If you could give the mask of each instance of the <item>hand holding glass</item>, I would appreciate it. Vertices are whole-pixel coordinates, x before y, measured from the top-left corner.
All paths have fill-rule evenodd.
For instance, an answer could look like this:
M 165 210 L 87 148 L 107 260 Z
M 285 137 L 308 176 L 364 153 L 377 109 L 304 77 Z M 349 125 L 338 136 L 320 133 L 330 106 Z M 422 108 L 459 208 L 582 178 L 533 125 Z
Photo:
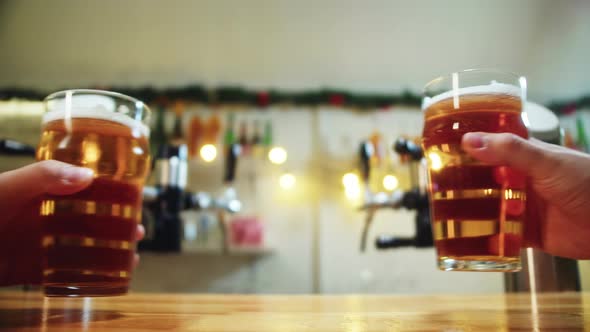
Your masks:
M 485 70 L 468 70 L 432 80 L 426 87 L 422 106 L 425 120 L 423 136 L 423 146 L 428 165 L 429 192 L 433 230 L 438 257 L 438 267 L 443 270 L 482 271 L 516 271 L 521 268 L 520 253 L 525 212 L 525 199 L 526 179 L 524 175 L 509 167 L 487 165 L 471 158 L 461 148 L 461 137 L 468 132 L 512 133 L 525 138 L 529 136 L 522 117 L 523 106 L 526 101 L 526 80 L 514 74 Z
M 44 100 L 46 110 L 43 119 L 41 140 L 37 152 L 37 160 L 53 159 L 93 169 L 96 175 L 89 187 L 75 194 L 64 196 L 45 195 L 40 204 L 40 217 L 43 228 L 42 246 L 44 251 L 43 283 L 46 296 L 94 296 L 119 295 L 127 292 L 133 266 L 136 226 L 141 221 L 142 187 L 149 171 L 150 162 L 147 121 L 150 111 L 142 102 L 130 97 L 113 92 L 92 90 L 69 90 L 52 94 Z

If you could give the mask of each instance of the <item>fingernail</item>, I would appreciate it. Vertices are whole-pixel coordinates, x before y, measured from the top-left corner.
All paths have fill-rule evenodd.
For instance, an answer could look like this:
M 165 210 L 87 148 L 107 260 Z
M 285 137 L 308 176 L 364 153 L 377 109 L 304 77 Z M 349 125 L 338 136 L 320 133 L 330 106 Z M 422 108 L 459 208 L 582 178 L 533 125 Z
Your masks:
M 69 184 L 72 184 L 86 181 L 93 177 L 94 173 L 91 169 L 87 168 L 71 166 L 72 167 L 64 167 L 61 172 L 62 172 L 62 181 Z
M 466 133 L 463 137 L 463 143 L 468 147 L 474 149 L 481 149 L 485 147 L 486 145 L 486 141 L 485 143 L 486 138 L 484 134 L 480 133 Z

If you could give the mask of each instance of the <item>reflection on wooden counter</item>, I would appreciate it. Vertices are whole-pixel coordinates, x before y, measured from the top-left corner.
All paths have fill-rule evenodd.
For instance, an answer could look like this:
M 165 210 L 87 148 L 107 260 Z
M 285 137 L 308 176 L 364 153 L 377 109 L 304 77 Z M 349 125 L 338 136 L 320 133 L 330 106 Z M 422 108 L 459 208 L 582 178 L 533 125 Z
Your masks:
M 349 331 L 353 332 L 374 331 L 537 331 L 541 330 L 570 331 L 585 331 L 590 322 L 590 294 L 567 293 L 539 295 L 535 298 L 527 294 L 460 296 L 274 296 L 135 294 L 122 297 L 83 299 L 56 298 L 46 299 L 35 293 L 0 292 L 0 329 L 26 331 L 81 330 L 96 331 L 129 331 L 160 330 L 185 331 Z

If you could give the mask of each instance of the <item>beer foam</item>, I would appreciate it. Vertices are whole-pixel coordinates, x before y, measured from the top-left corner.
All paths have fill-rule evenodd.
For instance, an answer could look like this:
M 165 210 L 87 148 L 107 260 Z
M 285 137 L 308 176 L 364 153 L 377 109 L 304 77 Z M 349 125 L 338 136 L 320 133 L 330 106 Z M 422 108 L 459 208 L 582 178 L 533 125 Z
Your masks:
M 66 121 L 71 118 L 85 118 L 111 121 L 131 128 L 133 136 L 142 136 L 149 137 L 150 130 L 148 126 L 143 123 L 139 120 L 135 120 L 125 113 L 129 111 L 126 106 L 120 106 L 118 111 L 115 110 L 115 103 L 111 98 L 102 96 L 73 96 L 71 104 L 68 109 L 64 100 L 53 100 L 48 102 L 48 111 L 42 116 L 42 125 L 52 121 L 62 120 Z
M 422 108 L 423 110 L 438 102 L 460 96 L 465 95 L 482 95 L 486 94 L 503 95 L 508 95 L 521 98 L 522 94 L 521 89 L 517 86 L 511 84 L 499 83 L 494 81 L 488 85 L 483 85 L 461 88 L 450 90 L 432 97 L 425 97 L 422 104 Z

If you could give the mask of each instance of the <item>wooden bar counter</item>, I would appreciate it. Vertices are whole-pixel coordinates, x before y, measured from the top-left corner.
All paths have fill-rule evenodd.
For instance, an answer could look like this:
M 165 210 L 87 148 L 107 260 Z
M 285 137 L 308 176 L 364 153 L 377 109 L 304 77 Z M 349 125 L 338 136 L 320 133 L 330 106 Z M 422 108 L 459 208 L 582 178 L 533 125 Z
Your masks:
M 571 293 L 534 295 L 527 294 L 462 296 L 458 295 L 440 296 L 336 296 L 208 295 L 148 294 L 133 294 L 121 297 L 83 299 L 69 298 L 44 298 L 38 293 L 0 292 L 0 331 L 148 331 L 152 330 L 173 331 L 250 331 L 254 332 L 337 331 L 357 332 L 376 331 L 590 331 L 590 294 Z

